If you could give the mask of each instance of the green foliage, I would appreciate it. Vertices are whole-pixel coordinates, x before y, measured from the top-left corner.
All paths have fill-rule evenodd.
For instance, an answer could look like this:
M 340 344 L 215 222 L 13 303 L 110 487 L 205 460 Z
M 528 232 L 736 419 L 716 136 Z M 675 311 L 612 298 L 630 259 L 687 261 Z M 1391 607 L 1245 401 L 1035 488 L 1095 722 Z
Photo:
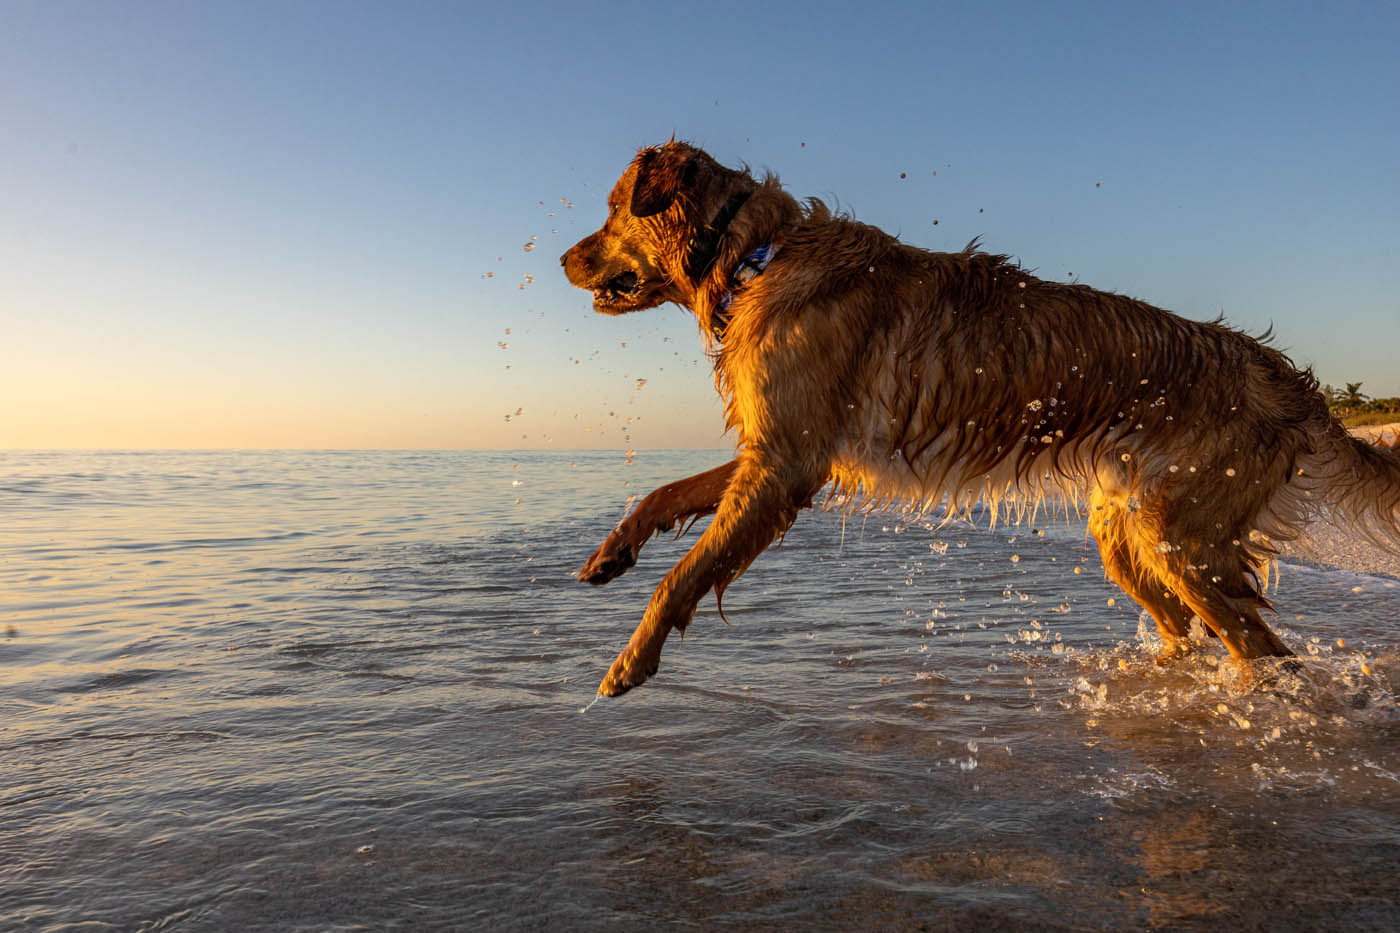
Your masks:
M 1328 402 L 1331 413 L 1347 427 L 1352 427 L 1400 421 L 1400 397 L 1373 398 L 1360 391 L 1362 383 L 1345 383 L 1345 389 L 1339 390 L 1329 385 L 1323 387 L 1323 393 Z
M 1343 425 L 1348 428 L 1372 425 L 1382 425 L 1400 421 L 1400 409 L 1388 411 L 1355 413 L 1346 415 L 1338 415 L 1334 414 Z

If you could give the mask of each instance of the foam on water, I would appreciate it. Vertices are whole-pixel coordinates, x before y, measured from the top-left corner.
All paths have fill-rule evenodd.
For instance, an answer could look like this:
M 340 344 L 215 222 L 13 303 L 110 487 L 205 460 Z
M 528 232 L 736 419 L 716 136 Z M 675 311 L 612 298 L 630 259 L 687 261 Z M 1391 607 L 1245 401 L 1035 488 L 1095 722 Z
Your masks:
M 1085 711 L 1087 728 L 1138 731 L 1151 719 L 1165 725 L 1177 741 L 1229 749 L 1248 769 L 1261 790 L 1284 785 L 1301 788 L 1340 781 L 1394 783 L 1395 775 L 1372 761 L 1373 744 L 1400 729 L 1400 707 L 1392 684 L 1400 674 L 1400 660 L 1393 651 L 1331 648 L 1315 636 L 1307 641 L 1308 653 L 1297 659 L 1272 659 L 1241 666 L 1211 644 L 1200 644 L 1196 654 L 1159 664 L 1155 626 L 1144 614 L 1136 643 L 1124 643 L 1111 650 L 1079 654 L 1070 660 L 1082 671 L 1060 702 L 1066 708 Z

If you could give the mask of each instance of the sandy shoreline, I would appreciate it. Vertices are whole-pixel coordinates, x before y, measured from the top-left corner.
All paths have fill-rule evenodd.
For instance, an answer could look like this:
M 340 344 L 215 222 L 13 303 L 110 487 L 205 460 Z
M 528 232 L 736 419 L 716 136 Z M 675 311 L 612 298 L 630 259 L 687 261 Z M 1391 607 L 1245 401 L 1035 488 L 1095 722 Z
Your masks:
M 1389 443 L 1394 438 L 1400 437 L 1400 421 L 1379 425 L 1368 425 L 1348 429 L 1352 435 L 1366 440 L 1371 440 L 1377 436 Z

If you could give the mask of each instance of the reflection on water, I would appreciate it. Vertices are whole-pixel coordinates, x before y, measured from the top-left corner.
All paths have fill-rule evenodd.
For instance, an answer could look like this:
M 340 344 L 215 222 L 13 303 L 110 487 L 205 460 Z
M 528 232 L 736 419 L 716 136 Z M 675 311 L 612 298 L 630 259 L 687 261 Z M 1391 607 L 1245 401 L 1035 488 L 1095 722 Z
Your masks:
M 1400 920 L 1393 865 L 1400 854 L 1400 585 L 1392 578 L 1286 564 L 1278 597 L 1283 635 L 1304 663 L 1297 670 L 1264 664 L 1247 680 L 1210 645 L 1168 667 L 1154 663 L 1152 627 L 1107 583 L 1081 527 L 935 529 L 889 516 L 808 515 L 727 594 L 725 626 L 707 600 L 685 640 L 672 639 L 655 682 L 579 713 L 683 542 L 654 541 L 635 570 L 601 590 L 571 579 L 631 495 L 720 462 L 724 454 L 533 453 L 0 453 L 0 816 L 0 928 L 185 926 L 192 929 L 689 924 L 712 926 L 1226 926 L 1393 928 Z

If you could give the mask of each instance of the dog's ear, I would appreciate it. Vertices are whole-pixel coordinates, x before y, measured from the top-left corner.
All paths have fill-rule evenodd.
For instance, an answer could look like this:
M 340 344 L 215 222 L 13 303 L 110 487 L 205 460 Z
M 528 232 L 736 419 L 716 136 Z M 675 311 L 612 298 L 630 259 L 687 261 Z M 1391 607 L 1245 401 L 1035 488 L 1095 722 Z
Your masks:
M 630 211 L 635 218 L 651 216 L 666 210 L 675 200 L 680 191 L 694 187 L 699 172 L 698 153 L 691 149 L 668 145 L 664 147 L 646 149 L 638 156 L 636 176 L 631 194 Z

